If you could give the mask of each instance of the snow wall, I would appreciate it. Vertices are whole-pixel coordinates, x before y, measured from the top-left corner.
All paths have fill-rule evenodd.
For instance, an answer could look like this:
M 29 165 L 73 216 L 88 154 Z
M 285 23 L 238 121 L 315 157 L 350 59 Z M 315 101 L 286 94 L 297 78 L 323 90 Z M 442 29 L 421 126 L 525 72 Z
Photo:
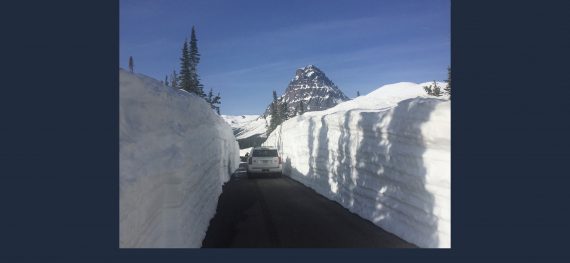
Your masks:
M 223 183 L 229 180 L 231 173 L 238 168 L 240 162 L 238 144 L 229 125 L 213 111 L 204 100 L 192 94 L 164 86 L 157 80 L 138 74 L 133 74 L 121 69 L 120 76 L 120 248 L 189 248 L 200 247 L 211 219 L 214 215 Z
M 421 247 L 440 248 L 450 248 L 450 168 L 450 101 L 446 99 L 427 98 L 422 87 L 431 83 L 398 83 L 384 86 L 368 94 L 340 104 L 325 111 L 309 112 L 286 121 L 271 134 L 264 145 L 278 147 L 284 161 L 284 173 L 313 189 L 324 196 L 339 203 L 351 211 L 405 240 Z

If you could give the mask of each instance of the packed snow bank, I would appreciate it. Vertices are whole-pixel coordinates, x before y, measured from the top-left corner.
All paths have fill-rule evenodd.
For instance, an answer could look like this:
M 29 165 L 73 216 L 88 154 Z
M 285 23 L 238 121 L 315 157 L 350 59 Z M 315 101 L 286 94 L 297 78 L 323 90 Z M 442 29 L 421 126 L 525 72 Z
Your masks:
M 277 146 L 284 160 L 284 173 L 331 199 L 388 231 L 421 247 L 450 247 L 450 100 L 428 98 L 422 88 L 423 84 L 399 83 L 382 87 L 368 94 L 321 112 L 310 112 L 286 121 L 271 134 L 264 145 Z
M 240 165 L 239 148 L 231 129 L 219 116 L 215 114 L 204 100 L 186 92 L 169 88 L 154 79 L 120 70 L 120 224 L 120 248 L 154 248 L 175 247 L 179 248 L 200 247 L 211 218 L 215 213 L 218 197 L 222 191 L 222 184 L 228 180 L 230 175 Z

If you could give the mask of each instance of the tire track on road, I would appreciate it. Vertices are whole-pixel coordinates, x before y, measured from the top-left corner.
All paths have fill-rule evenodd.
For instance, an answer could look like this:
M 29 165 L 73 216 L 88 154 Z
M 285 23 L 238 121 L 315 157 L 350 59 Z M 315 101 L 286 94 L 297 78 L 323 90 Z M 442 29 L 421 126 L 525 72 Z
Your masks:
M 280 243 L 277 229 L 271 217 L 271 213 L 270 213 L 268 204 L 260 188 L 259 184 L 259 180 L 255 180 L 255 191 L 261 206 L 262 213 L 267 232 L 269 236 L 269 239 L 271 243 L 271 247 L 280 247 Z

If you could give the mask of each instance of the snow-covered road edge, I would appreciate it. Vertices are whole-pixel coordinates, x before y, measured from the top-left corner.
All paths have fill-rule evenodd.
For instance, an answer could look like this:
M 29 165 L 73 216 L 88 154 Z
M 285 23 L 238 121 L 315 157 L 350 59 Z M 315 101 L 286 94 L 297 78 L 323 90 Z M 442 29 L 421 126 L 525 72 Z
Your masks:
M 450 208 L 450 101 L 423 97 L 422 84 L 402 83 L 383 90 L 379 89 L 367 95 L 322 112 L 313 112 L 288 120 L 271 134 L 264 145 L 277 146 L 285 161 L 284 172 L 296 180 L 312 188 L 324 196 L 339 203 L 351 211 L 406 240 L 421 247 L 450 248 L 451 217 Z
M 222 185 L 239 166 L 239 147 L 231 128 L 222 118 L 213 112 L 204 100 L 186 92 L 172 89 L 149 77 L 120 70 L 120 248 L 191 248 L 200 247 L 211 219 L 215 213 L 218 198 L 222 191 Z

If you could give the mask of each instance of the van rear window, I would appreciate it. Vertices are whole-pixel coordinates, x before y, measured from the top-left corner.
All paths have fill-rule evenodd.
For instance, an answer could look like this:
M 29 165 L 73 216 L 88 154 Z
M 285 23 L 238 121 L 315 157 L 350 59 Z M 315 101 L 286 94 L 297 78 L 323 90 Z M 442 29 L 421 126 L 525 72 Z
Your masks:
M 277 157 L 278 155 L 277 150 L 263 149 L 259 149 L 261 150 L 253 150 L 252 157 Z

